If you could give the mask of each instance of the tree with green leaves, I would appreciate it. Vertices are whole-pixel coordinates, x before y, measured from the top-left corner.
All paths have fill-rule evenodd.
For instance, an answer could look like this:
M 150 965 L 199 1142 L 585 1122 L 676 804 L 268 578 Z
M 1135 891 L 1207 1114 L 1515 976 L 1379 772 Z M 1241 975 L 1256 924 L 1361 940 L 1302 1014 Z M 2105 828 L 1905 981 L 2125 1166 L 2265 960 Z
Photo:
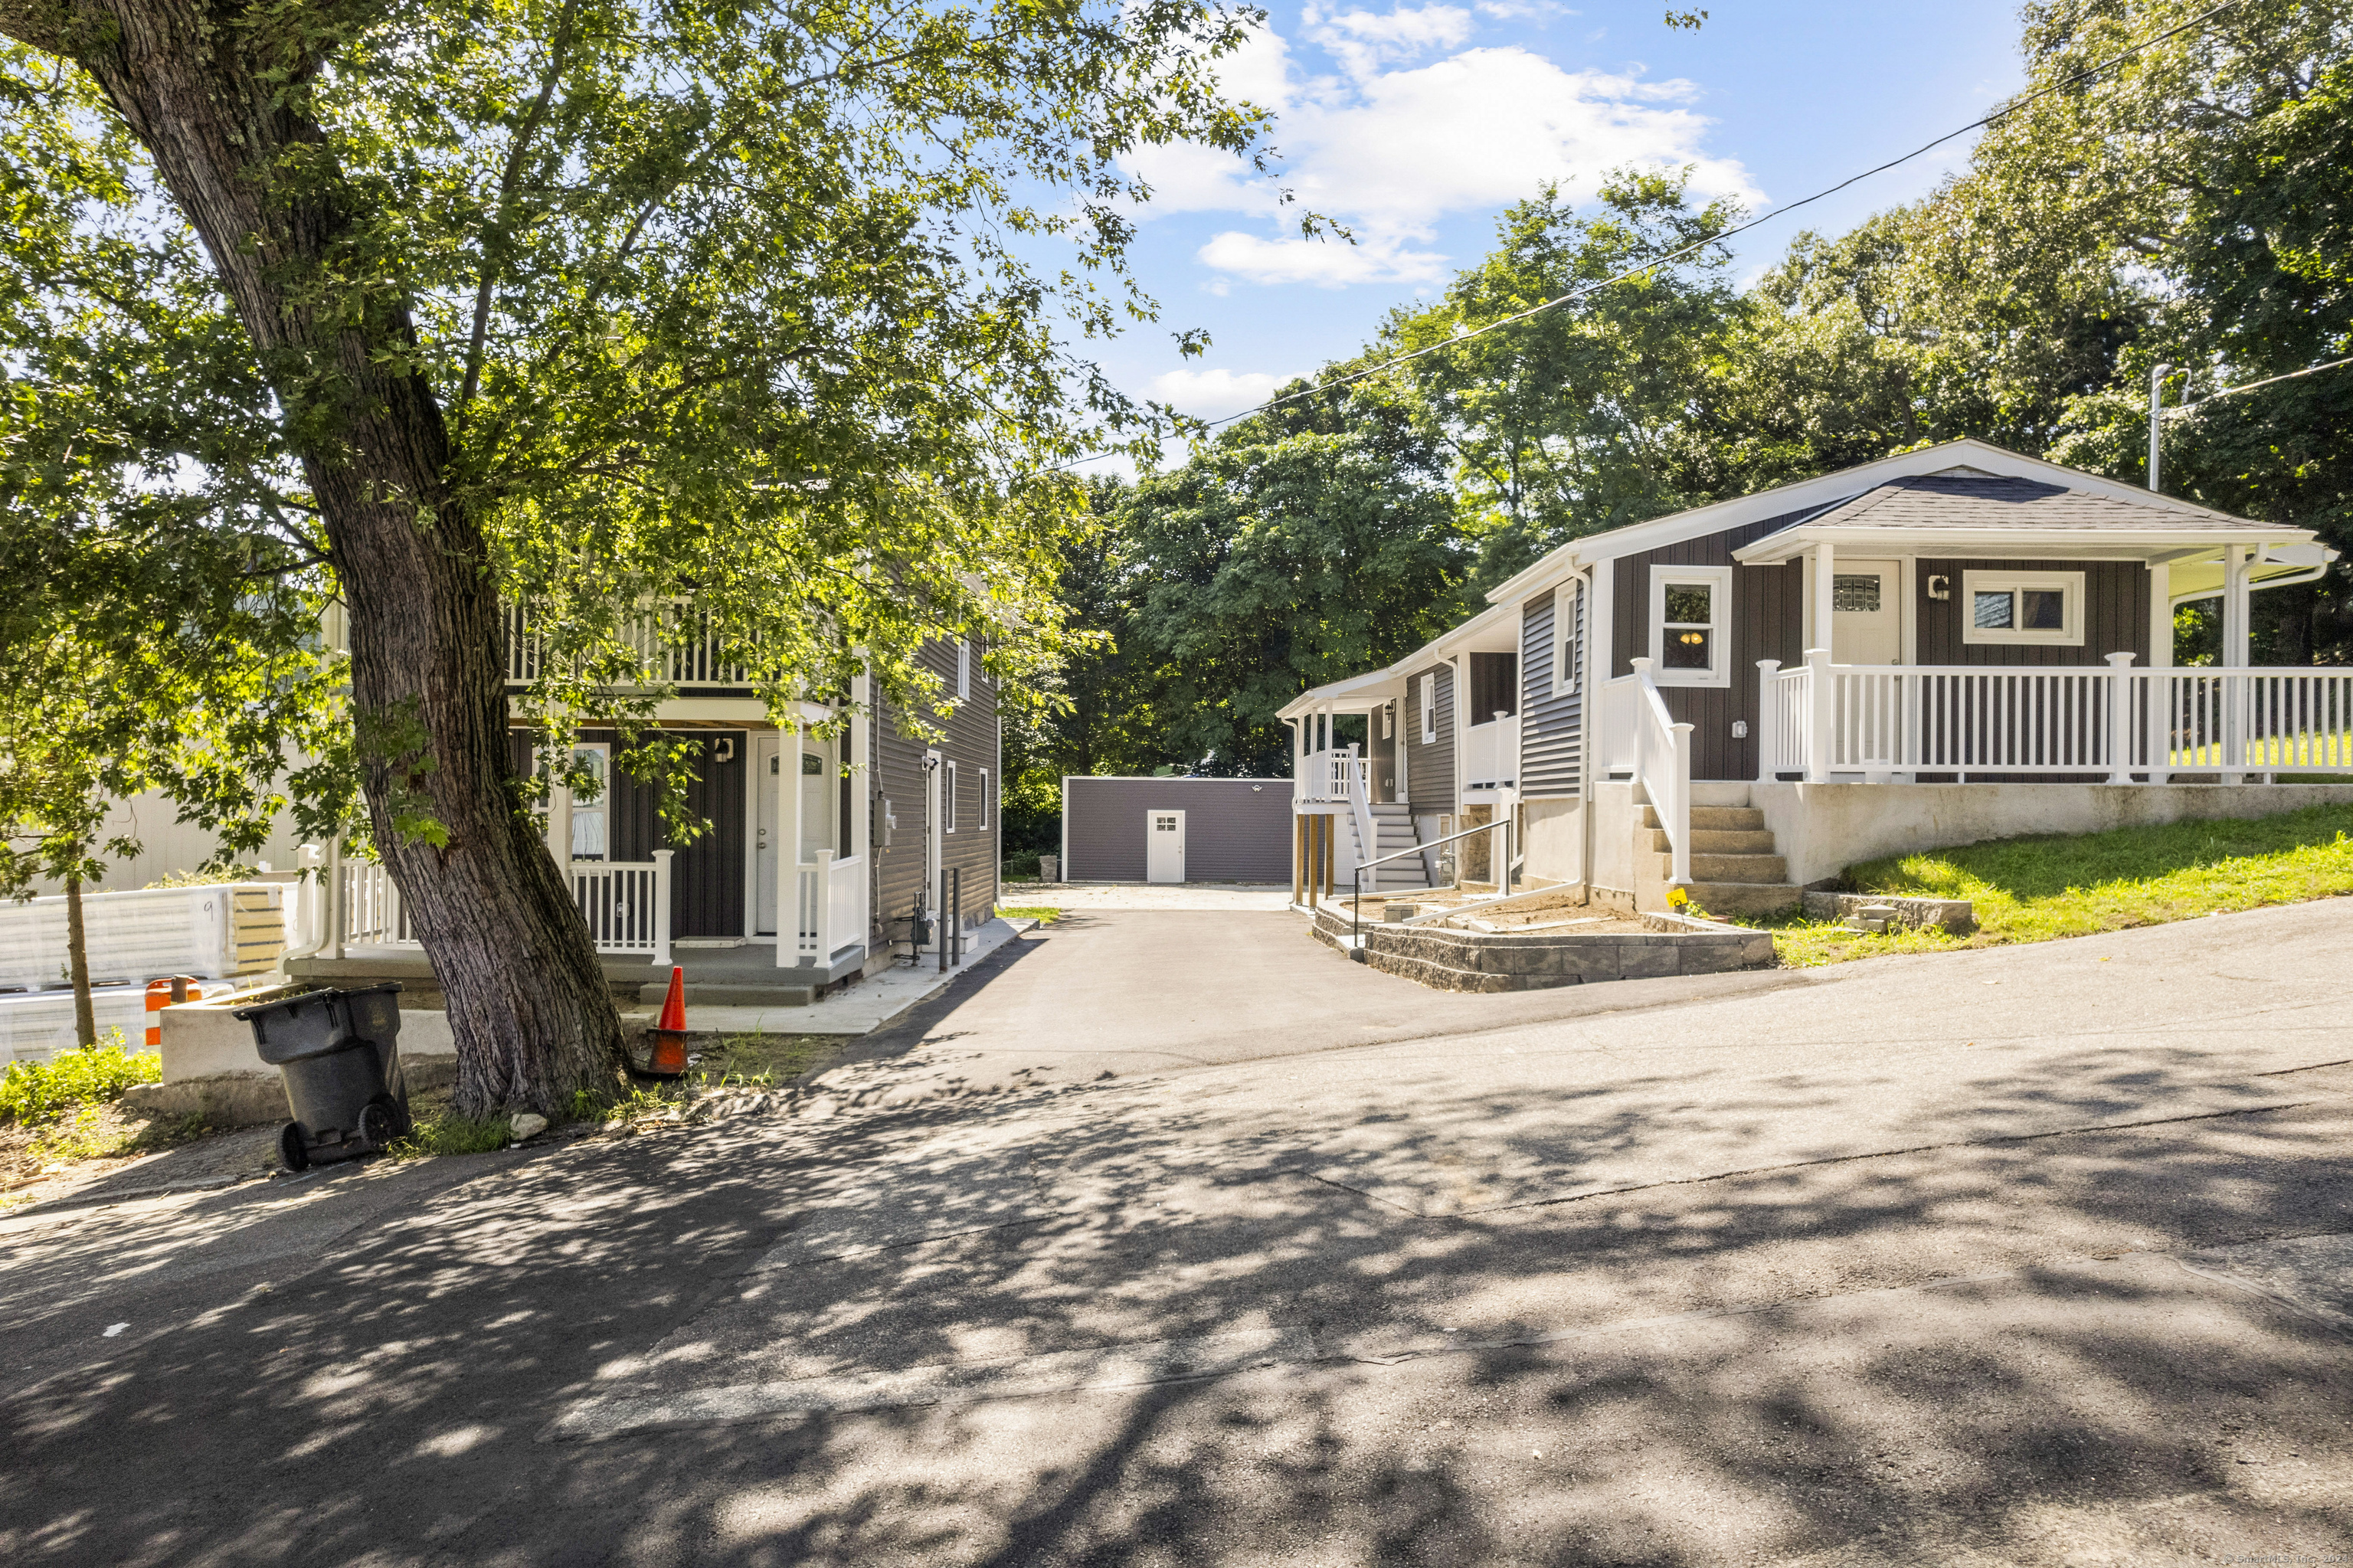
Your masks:
M 1120 161 L 1142 145 L 1187 140 L 1255 157 L 1261 116 L 1219 95 L 1214 65 L 1255 18 L 1198 0 L 1008 0 L 967 9 L 885 7 L 849 0 L 792 7 L 503 0 L 486 5 L 294 4 L 194 11 L 174 0 L 0 0 L 16 112 L 50 136 L 93 120 L 130 148 L 118 176 L 195 237 L 202 282 L 225 304 L 271 405 L 302 537 L 348 609 L 350 715 L 369 829 L 448 999 L 462 1109 L 555 1108 L 617 1062 L 619 1025 L 586 928 L 505 758 L 510 608 L 538 651 L 525 710 L 558 757 L 585 716 L 642 726 L 663 694 L 642 657 L 648 609 L 690 600 L 693 613 L 653 618 L 661 638 L 718 636 L 774 706 L 838 690 L 864 669 L 902 712 L 927 712 L 938 683 L 915 661 L 926 639 L 972 637 L 1004 677 L 1058 644 L 1050 552 L 1081 501 L 1054 466 L 1091 444 L 1146 435 L 1145 421 L 1075 351 L 1073 340 L 1152 313 L 1123 265 L 1141 187 Z

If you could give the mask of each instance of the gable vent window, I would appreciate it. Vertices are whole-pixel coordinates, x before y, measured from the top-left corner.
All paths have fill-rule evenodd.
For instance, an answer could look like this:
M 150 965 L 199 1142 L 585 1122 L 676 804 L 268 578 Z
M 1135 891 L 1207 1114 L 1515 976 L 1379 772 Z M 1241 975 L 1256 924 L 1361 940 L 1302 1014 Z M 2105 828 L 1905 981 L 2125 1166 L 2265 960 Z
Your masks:
M 957 827 L 957 765 L 952 761 L 944 764 L 942 795 L 943 832 L 954 833 Z

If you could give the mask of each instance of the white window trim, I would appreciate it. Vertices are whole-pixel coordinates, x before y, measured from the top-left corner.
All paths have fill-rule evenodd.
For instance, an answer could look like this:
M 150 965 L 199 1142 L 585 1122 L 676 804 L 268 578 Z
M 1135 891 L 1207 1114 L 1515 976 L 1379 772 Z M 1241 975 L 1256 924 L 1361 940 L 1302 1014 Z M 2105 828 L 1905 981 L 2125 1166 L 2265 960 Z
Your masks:
M 975 825 L 977 832 L 987 832 L 988 827 L 991 770 L 984 768 L 978 770 L 979 791 L 976 810 L 977 820 Z
M 1963 644 L 2080 646 L 2084 643 L 2083 620 L 2085 577 L 2084 572 L 2023 572 L 1963 570 L 1959 607 Z M 2026 589 L 2059 589 L 2063 595 L 2063 626 L 2057 630 L 2020 629 L 1992 630 L 1977 628 L 1973 613 L 1977 593 Z
M 1553 670 L 1552 694 L 1556 697 L 1575 694 L 1579 689 L 1584 652 L 1578 637 L 1578 608 L 1585 586 L 1581 577 L 1573 577 L 1555 589 L 1553 615 L 1554 641 L 1552 653 Z
M 1437 744 L 1436 701 L 1437 677 L 1435 672 L 1425 673 L 1418 678 L 1419 697 L 1421 742 L 1425 746 Z
M 952 760 L 943 762 L 942 785 L 942 831 L 944 834 L 954 834 L 957 830 L 957 763 Z
M 1658 684 L 1722 687 L 1731 684 L 1731 616 L 1733 569 L 1730 566 L 1654 566 L 1651 568 L 1649 646 L 1652 676 Z M 1707 671 L 1668 670 L 1663 663 L 1665 592 L 1670 584 L 1710 586 L 1712 619 L 1707 628 L 1710 633 L 1711 667 Z

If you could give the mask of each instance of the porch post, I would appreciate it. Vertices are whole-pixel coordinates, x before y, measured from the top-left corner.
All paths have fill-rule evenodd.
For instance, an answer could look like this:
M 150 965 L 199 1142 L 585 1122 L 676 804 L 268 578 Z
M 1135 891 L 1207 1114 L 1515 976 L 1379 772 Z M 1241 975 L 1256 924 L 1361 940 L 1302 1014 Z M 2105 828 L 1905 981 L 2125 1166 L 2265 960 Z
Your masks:
M 1292 903 L 1296 906 L 1303 902 L 1302 895 L 1303 890 L 1305 818 L 1294 809 L 1294 828 L 1292 845 L 1293 863 Z
M 2128 651 L 2104 656 L 2110 668 L 2108 744 L 2110 768 L 2107 782 L 2115 786 L 2131 783 L 2131 701 L 2132 681 L 2129 667 L 2136 655 Z
M 1834 605 L 1834 547 L 1829 540 L 1823 540 L 1815 546 L 1816 571 L 1813 598 L 1815 609 L 1813 641 L 1823 649 L 1834 651 L 1833 625 Z
M 339 824 L 327 840 L 322 886 L 326 903 L 325 956 L 336 959 L 344 959 L 347 938 L 347 921 L 343 857 L 341 849 L 342 831 Z
M 1807 754 L 1804 778 L 1808 783 L 1823 783 L 1829 781 L 1833 709 L 1831 682 L 1831 652 L 1826 647 L 1807 649 L 1805 658 L 1810 670 Z
M 673 849 L 656 849 L 650 853 L 655 865 L 653 895 L 653 932 L 655 944 L 651 965 L 657 969 L 666 969 L 672 964 L 670 918 Z
M 2220 662 L 2230 671 L 2245 670 L 2250 664 L 2250 646 L 2248 560 L 2242 546 L 2232 545 L 2224 546 L 2224 615 Z M 2245 783 L 2245 774 L 2233 765 L 2244 762 L 2248 682 L 2225 676 L 2221 683 L 2223 715 L 2220 781 L 2231 784 Z
M 835 853 L 830 847 L 818 850 L 816 855 L 816 892 L 813 922 L 815 932 L 815 961 L 819 972 L 818 985 L 822 986 L 828 975 L 833 946 L 830 895 L 830 873 Z
M 1764 783 L 1774 782 L 1779 744 L 1778 707 L 1774 684 L 1779 666 L 1778 660 L 1758 660 L 1760 702 L 1758 711 L 1757 782 Z

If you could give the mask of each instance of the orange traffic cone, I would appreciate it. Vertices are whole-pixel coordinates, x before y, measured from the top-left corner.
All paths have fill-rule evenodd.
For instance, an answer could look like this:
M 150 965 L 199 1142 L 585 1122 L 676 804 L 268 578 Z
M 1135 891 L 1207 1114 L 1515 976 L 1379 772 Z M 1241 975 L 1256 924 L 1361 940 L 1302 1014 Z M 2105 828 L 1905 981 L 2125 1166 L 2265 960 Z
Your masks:
M 682 968 L 674 966 L 665 1001 L 649 1037 L 649 1075 L 668 1078 L 682 1076 L 686 1070 L 686 1033 Z

